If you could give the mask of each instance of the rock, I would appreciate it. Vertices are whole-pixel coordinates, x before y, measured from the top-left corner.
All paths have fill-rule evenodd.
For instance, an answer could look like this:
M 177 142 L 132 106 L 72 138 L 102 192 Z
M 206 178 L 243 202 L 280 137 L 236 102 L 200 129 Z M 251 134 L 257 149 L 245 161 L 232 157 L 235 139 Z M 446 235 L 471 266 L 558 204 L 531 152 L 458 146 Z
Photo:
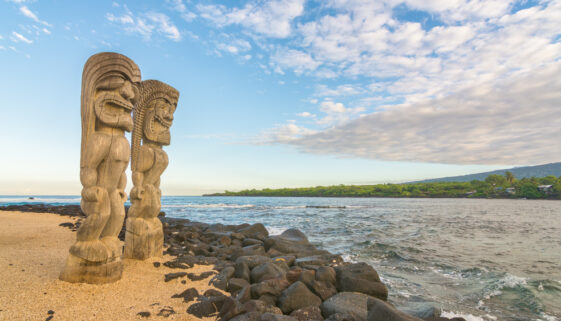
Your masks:
M 47 313 L 49 315 L 53 315 L 55 312 L 52 310 L 48 310 Z
M 243 306 L 244 310 L 248 312 L 272 313 L 275 314 L 282 314 L 282 311 L 277 307 L 269 304 L 263 301 L 257 300 L 251 300 L 243 304 Z
M 218 274 L 211 279 L 210 284 L 214 285 L 217 288 L 222 290 L 226 290 L 228 285 L 228 281 L 233 275 L 235 271 L 235 267 L 226 267 Z
M 247 286 L 240 290 L 236 296 L 236 300 L 243 304 L 244 303 L 252 299 L 250 286 Z
M 250 280 L 250 274 L 251 270 L 246 262 L 240 261 L 241 262 L 236 262 L 234 275 L 236 278 L 240 278 L 245 280 L 249 282 Z
M 302 282 L 307 285 L 310 289 L 312 281 L 315 281 L 315 276 L 316 272 L 313 270 L 303 270 L 301 274 L 300 275 L 298 280 Z
M 157 315 L 159 316 L 168 317 L 171 315 L 176 313 L 173 309 L 173 308 L 166 306 L 159 311 Z
M 310 306 L 318 306 L 322 303 L 320 298 L 311 292 L 303 282 L 297 281 L 283 291 L 279 299 L 279 306 L 283 312 L 283 313 L 288 314 L 295 310 L 305 307 Z
M 204 292 L 203 296 L 208 297 L 219 296 L 223 296 L 225 295 L 221 292 L 217 290 L 213 289 L 209 289 Z
M 213 297 L 209 298 L 203 297 L 199 297 L 203 299 L 202 300 L 193 304 L 187 309 L 187 313 L 191 314 L 199 318 L 211 316 L 219 311 L 223 306 L 226 300 L 225 296 L 221 297 Z
M 181 293 L 172 295 L 172 298 L 183 298 L 184 300 L 184 302 L 188 302 L 192 301 L 199 296 L 199 295 L 198 291 L 194 288 L 189 288 Z
M 255 245 L 263 245 L 263 241 L 256 239 L 249 238 L 245 238 L 242 242 L 243 247 L 244 246 Z
M 336 313 L 347 314 L 359 321 L 366 321 L 367 313 L 367 301 L 369 296 L 361 293 L 349 292 L 341 292 L 332 296 L 322 303 L 320 307 L 322 311 L 323 316 L 327 318 Z
M 316 306 L 309 306 L 294 311 L 290 313 L 290 316 L 293 317 L 299 321 L 324 321 L 324 320 L 322 316 L 320 308 Z
M 387 300 L 388 290 L 386 286 L 381 282 L 377 272 L 372 267 L 366 263 L 361 262 L 353 264 L 338 266 L 336 269 L 336 282 L 337 290 L 341 292 L 360 292 L 383 300 Z
M 259 244 L 255 244 L 257 245 L 251 245 L 243 247 L 242 248 L 240 254 L 236 256 L 236 258 L 240 256 L 255 256 L 253 255 L 263 256 L 266 254 L 263 246 Z
M 171 273 L 165 274 L 165 282 L 168 282 L 174 279 L 175 279 L 186 276 L 187 274 L 187 272 L 177 272 L 175 273 Z
M 291 267 L 289 271 L 287 272 L 286 277 L 289 282 L 289 283 L 293 283 L 297 281 L 300 277 L 300 276 L 303 271 L 304 270 L 300 267 Z
M 348 314 L 340 313 L 335 313 L 328 317 L 325 321 L 359 321 L 358 319 Z
M 303 266 L 309 266 L 313 265 L 318 266 L 322 266 L 341 263 L 344 261 L 340 255 L 324 254 L 322 255 L 315 255 L 297 258 L 294 263 L 294 265 L 305 267 Z
M 159 268 L 161 264 L 160 262 L 153 262 L 153 266 L 157 268 Z
M 258 296 L 258 300 L 262 301 L 270 305 L 275 306 L 277 301 L 277 296 L 276 296 L 269 294 L 264 294 L 259 297 Z
M 414 302 L 408 303 L 406 307 L 399 308 L 400 311 L 412 316 L 422 319 L 426 320 L 428 319 L 433 320 L 441 315 L 441 311 L 435 303 L 423 301 L 424 302 Z
M 246 238 L 250 238 L 254 239 L 263 240 L 269 236 L 269 234 L 267 230 L 262 223 L 258 223 L 241 229 L 237 231 L 242 234 Z
M 228 246 L 231 245 L 232 241 L 228 236 L 223 236 L 219 238 L 218 243 L 224 246 Z
M 368 309 L 367 321 L 421 321 L 423 320 L 409 315 L 396 309 L 390 304 L 379 299 L 370 297 L 367 301 L 367 311 Z
M 233 318 L 229 319 L 229 321 L 261 321 L 261 313 L 259 312 L 249 312 L 237 316 Z
M 199 275 L 197 275 L 193 273 L 188 273 L 187 276 L 191 281 L 198 281 L 203 280 L 215 274 L 215 272 L 213 271 L 206 271 L 208 272 L 204 272 Z
M 290 316 L 275 314 L 270 313 L 266 313 L 261 315 L 261 321 L 296 321 L 298 320 Z
M 273 262 L 269 263 L 265 263 L 255 267 L 251 272 L 250 276 L 252 283 L 257 283 L 261 282 L 265 280 L 272 279 L 283 278 L 288 270 L 288 268 L 284 262 Z
M 317 269 L 316 274 L 316 280 L 321 281 L 325 281 L 330 283 L 334 285 L 336 284 L 336 272 L 334 268 L 327 266 L 322 266 Z
M 239 301 L 235 299 L 230 297 L 226 297 L 222 306 L 222 307 L 219 312 L 220 320 L 229 320 L 232 318 L 245 312 L 243 308 L 243 306 Z
M 259 298 L 262 296 L 267 294 L 275 297 L 275 298 L 279 296 L 284 290 L 288 288 L 290 284 L 283 278 L 279 279 L 274 279 L 266 280 L 262 282 L 251 285 L 251 294 L 253 298 Z
M 287 265 L 288 266 L 292 266 L 294 263 L 296 259 L 296 257 L 292 255 L 280 255 L 274 257 L 273 261 L 284 261 Z
M 242 262 L 247 264 L 250 270 L 261 264 L 272 262 L 272 261 L 269 257 L 260 255 L 255 255 L 251 256 L 241 256 L 236 259 L 236 264 L 238 263 L 242 263 Z
M 151 313 L 147 311 L 141 311 L 143 312 L 138 312 L 137 315 L 138 315 L 145 318 L 150 317 Z
M 272 249 L 276 250 L 282 253 L 311 253 L 317 251 L 317 248 L 311 244 L 309 242 L 305 234 L 300 231 L 296 229 L 290 229 L 285 231 L 280 235 L 276 236 L 272 236 L 266 239 L 264 243 L 265 250 L 270 251 L 268 250 Z
M 312 290 L 313 293 L 317 295 L 324 301 L 337 293 L 336 286 L 331 283 L 324 281 L 313 280 L 310 285 L 307 286 Z
M 237 278 L 231 278 L 228 282 L 228 284 L 227 291 L 231 293 L 237 293 L 245 287 L 248 286 L 250 286 L 249 282 L 243 279 Z

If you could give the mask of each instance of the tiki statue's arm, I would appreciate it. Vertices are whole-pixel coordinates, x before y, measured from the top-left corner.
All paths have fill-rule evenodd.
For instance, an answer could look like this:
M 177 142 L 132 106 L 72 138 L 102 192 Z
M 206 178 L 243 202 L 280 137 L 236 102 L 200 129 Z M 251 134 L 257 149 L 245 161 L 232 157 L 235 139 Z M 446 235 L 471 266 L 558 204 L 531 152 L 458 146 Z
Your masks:
M 87 149 L 85 157 L 85 164 L 80 170 L 80 179 L 83 186 L 82 193 L 82 197 L 87 201 L 97 201 L 99 192 L 98 181 L 98 167 L 105 157 L 108 146 L 108 142 L 102 135 L 93 135 L 87 145 Z

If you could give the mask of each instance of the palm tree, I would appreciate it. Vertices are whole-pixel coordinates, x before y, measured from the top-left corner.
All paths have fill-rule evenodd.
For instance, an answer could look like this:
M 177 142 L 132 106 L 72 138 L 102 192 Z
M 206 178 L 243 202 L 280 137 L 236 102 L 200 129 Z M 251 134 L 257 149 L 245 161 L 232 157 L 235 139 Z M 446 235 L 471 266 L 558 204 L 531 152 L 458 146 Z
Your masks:
M 509 171 L 506 171 L 505 174 L 506 179 L 509 184 L 512 185 L 516 179 L 515 178 L 513 174 Z

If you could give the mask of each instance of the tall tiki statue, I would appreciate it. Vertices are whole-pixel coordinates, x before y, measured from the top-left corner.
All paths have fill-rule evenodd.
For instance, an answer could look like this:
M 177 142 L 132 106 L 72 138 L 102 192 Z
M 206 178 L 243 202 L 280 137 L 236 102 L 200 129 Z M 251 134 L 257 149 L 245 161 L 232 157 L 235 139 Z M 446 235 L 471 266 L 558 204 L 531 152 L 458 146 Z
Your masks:
M 126 184 L 125 170 L 130 159 L 130 148 L 124 132 L 130 132 L 133 127 L 131 112 L 136 99 L 140 77 L 140 69 L 131 59 L 116 53 L 99 53 L 89 58 L 84 67 L 82 79 L 81 113 L 82 121 L 82 135 L 80 169 L 80 179 L 83 186 L 82 192 L 81 207 L 87 217 L 78 230 L 76 243 L 71 246 L 65 267 L 59 279 L 70 282 L 103 283 L 113 282 L 120 279 L 122 274 L 122 242 L 117 238 L 122 227 L 125 214 L 124 206 L 127 196 L 124 191 Z
M 179 93 L 176 89 L 162 82 L 154 80 L 145 80 L 140 85 L 138 102 L 134 110 L 134 127 L 132 135 L 132 160 L 131 167 L 134 187 L 131 191 L 131 206 L 129 210 L 126 225 L 124 257 L 141 260 L 149 258 L 163 256 L 163 232 L 162 225 L 158 217 L 161 205 L 160 177 L 168 165 L 168 157 L 161 147 L 170 144 L 170 128 L 178 101 Z

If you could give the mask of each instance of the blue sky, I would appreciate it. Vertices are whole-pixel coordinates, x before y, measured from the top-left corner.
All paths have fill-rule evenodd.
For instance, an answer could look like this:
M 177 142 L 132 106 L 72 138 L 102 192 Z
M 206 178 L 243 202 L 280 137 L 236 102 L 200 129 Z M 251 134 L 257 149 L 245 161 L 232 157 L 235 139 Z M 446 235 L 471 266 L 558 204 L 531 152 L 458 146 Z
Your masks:
M 171 161 L 161 180 L 164 194 L 191 195 L 231 189 L 395 182 L 463 174 L 511 166 L 539 164 L 560 161 L 561 107 L 561 5 L 560 1 L 452 0 L 421 1 L 417 0 L 336 0 L 206 1 L 188 0 L 148 1 L 92 1 L 0 0 L 0 87 L 2 91 L 0 141 L 4 151 L 0 163 L 0 194 L 79 194 L 80 102 L 81 71 L 88 56 L 103 51 L 115 51 L 131 57 L 141 68 L 143 79 L 159 79 L 177 88 L 181 94 L 172 129 L 172 144 L 166 148 Z

